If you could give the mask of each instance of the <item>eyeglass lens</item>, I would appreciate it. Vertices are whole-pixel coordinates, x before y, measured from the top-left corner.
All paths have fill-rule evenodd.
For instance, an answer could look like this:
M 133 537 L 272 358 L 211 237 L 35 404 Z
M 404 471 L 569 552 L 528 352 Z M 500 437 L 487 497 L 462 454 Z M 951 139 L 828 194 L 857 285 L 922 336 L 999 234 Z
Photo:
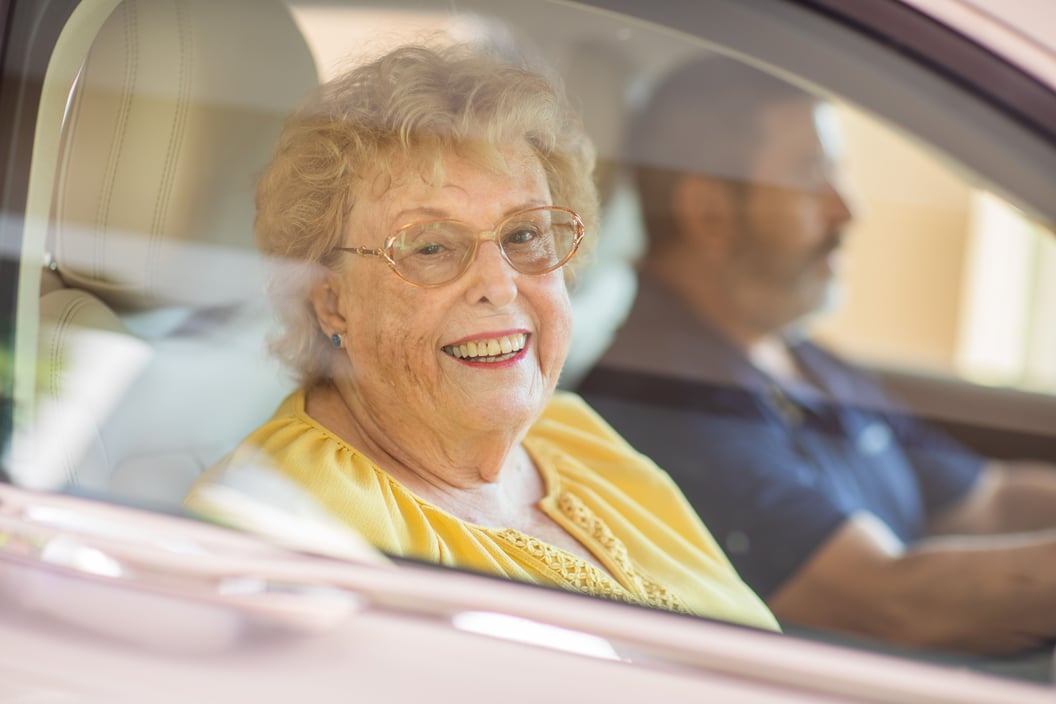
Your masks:
M 462 222 L 445 220 L 416 224 L 400 230 L 391 246 L 390 254 L 400 275 L 409 280 L 427 285 L 444 283 L 460 276 L 472 261 L 480 234 Z M 498 244 L 506 259 L 514 269 L 525 274 L 541 274 L 553 270 L 565 262 L 575 248 L 578 231 L 577 221 L 572 214 L 562 209 L 539 208 L 517 213 L 500 223 L 495 230 Z

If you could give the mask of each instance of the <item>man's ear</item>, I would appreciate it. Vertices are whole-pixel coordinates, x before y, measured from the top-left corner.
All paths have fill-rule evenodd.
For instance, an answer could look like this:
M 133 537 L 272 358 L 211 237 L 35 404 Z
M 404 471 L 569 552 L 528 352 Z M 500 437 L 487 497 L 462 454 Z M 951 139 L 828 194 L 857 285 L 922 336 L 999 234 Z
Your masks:
M 341 310 L 340 302 L 341 298 L 339 283 L 331 272 L 325 271 L 319 277 L 312 289 L 310 298 L 317 319 L 323 332 L 328 336 L 335 334 L 346 335 L 348 323 Z
M 736 217 L 733 194 L 729 186 L 720 180 L 698 175 L 687 175 L 680 179 L 672 193 L 674 216 L 680 235 L 685 242 L 706 246 L 710 248 L 727 241 L 734 232 Z

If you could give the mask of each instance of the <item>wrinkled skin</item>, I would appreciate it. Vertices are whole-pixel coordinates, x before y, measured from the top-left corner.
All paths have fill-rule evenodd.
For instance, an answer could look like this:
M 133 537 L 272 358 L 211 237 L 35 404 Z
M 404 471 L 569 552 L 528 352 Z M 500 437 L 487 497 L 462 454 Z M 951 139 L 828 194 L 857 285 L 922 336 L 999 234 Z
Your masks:
M 315 310 L 325 333 L 342 333 L 344 348 L 335 352 L 335 382 L 353 420 L 352 434 L 357 446 L 402 480 L 410 472 L 434 486 L 468 488 L 496 480 L 506 465 L 524 465 L 526 458 L 518 443 L 552 397 L 571 337 L 571 308 L 561 269 L 538 277 L 521 274 L 509 267 L 492 241 L 481 244 L 475 261 L 461 278 L 438 288 L 420 288 L 399 279 L 382 259 L 349 254 L 342 271 L 332 275 L 314 293 Z M 512 167 L 508 175 L 498 174 L 452 155 L 445 160 L 444 183 L 434 187 L 413 168 L 405 169 L 382 194 L 360 193 L 353 208 L 344 245 L 381 247 L 387 237 L 409 222 L 454 217 L 486 232 L 512 211 L 552 203 L 543 167 L 526 145 L 505 153 Z M 526 348 L 512 359 L 496 365 L 456 359 L 442 348 L 455 343 L 498 337 L 513 333 L 527 333 Z

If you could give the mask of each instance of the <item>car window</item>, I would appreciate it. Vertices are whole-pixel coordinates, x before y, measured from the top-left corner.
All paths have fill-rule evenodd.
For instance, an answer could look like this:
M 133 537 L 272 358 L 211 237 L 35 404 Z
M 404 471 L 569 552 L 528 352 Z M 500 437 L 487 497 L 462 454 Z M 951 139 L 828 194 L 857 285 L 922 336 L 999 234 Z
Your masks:
M 638 171 L 682 168 L 657 140 L 635 138 L 636 123 L 669 71 L 708 58 L 748 66 L 811 97 L 809 128 L 839 143 L 772 165 L 694 170 L 703 179 L 721 175 L 737 198 L 758 198 L 755 188 L 798 194 L 837 188 L 847 210 L 808 253 L 822 260 L 839 250 L 838 288 L 794 333 L 863 371 L 876 386 L 830 389 L 818 376 L 804 385 L 808 398 L 822 387 L 846 406 L 898 416 L 887 425 L 831 416 L 825 423 L 865 423 L 857 439 L 882 454 L 901 423 L 928 423 L 920 451 L 1056 462 L 1056 244 L 1050 229 L 1056 148 L 1051 138 L 886 46 L 791 3 L 711 3 L 682 7 L 662 3 L 635 16 L 579 3 L 464 2 L 204 2 L 181 5 L 114 1 L 81 3 L 68 14 L 42 79 L 38 108 L 24 113 L 32 123 L 32 163 L 21 164 L 26 195 L 17 206 L 19 259 L 11 350 L 12 425 L 3 464 L 11 483 L 32 489 L 80 494 L 186 515 L 182 502 L 196 480 L 271 416 L 298 384 L 267 350 L 277 321 L 264 289 L 268 270 L 253 242 L 254 185 L 272 156 L 286 115 L 317 85 L 396 46 L 414 41 L 486 43 L 560 81 L 579 111 L 598 154 L 595 181 L 602 199 L 596 238 L 577 255 L 587 260 L 570 283 L 575 329 L 559 388 L 580 393 L 632 446 L 653 457 L 693 501 L 694 486 L 668 462 L 700 467 L 700 449 L 674 432 L 699 409 L 695 389 L 740 389 L 719 361 L 688 370 L 649 353 L 652 338 L 625 327 L 641 296 L 649 245 Z M 331 524 L 333 517 L 301 501 L 298 488 L 249 470 L 232 485 L 307 521 Z M 1005 668 L 942 648 L 915 650 L 867 638 L 862 646 L 1037 680 L 1051 651 Z M 697 510 L 721 550 L 739 562 L 763 538 L 735 527 L 716 529 L 707 510 Z M 784 255 L 737 258 L 748 274 L 781 267 L 799 255 Z M 693 312 L 677 317 L 662 299 L 652 322 L 680 336 Z M 934 505 L 948 505 L 970 479 L 960 467 L 935 494 Z M 800 210 L 773 210 L 762 208 L 759 229 L 782 228 Z M 734 443 L 756 443 L 744 424 L 708 426 Z M 722 151 L 688 137 L 673 153 Z M 858 644 L 858 637 L 823 627 L 813 636 Z M 621 331 L 637 339 L 627 352 L 608 356 Z M 774 120 L 780 138 L 793 131 L 791 114 Z M 726 99 L 720 92 L 699 103 L 703 112 Z M 744 397 L 721 396 L 740 414 Z M 174 69 L 165 57 L 191 57 Z M 767 531 L 797 530 L 773 521 Z M 238 26 L 238 42 L 223 38 Z
M 847 107 L 839 114 L 847 136 L 847 164 L 849 177 L 860 196 L 861 215 L 848 234 L 844 297 L 840 305 L 817 321 L 816 336 L 868 366 L 877 367 L 921 413 L 944 422 L 959 436 L 979 442 L 980 434 L 967 428 L 994 428 L 1051 439 L 1046 419 L 1053 392 L 1049 275 L 1056 243 L 1049 229 L 993 192 L 994 187 L 950 164 L 948 160 Z M 1016 414 L 1016 422 L 1009 423 L 1005 401 L 1033 410 Z M 991 456 L 1013 450 L 1014 443 L 1004 446 L 982 446 Z M 965 394 L 978 394 L 965 404 Z M 941 385 L 949 394 L 935 393 Z

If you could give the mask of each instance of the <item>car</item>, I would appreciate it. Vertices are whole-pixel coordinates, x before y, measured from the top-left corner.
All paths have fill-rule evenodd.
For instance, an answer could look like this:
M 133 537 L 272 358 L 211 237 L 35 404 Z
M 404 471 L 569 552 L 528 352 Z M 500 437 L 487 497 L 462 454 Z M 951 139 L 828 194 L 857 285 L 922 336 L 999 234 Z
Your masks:
M 643 241 L 623 143 L 628 124 L 648 87 L 670 66 L 701 51 L 731 55 L 832 99 L 846 128 L 852 169 L 870 213 L 851 239 L 848 305 L 819 325 L 819 336 L 876 371 L 919 413 L 989 456 L 1056 459 L 1056 44 L 1056 8 L 1043 0 L 707 0 L 538 0 L 4 0 L 0 87 L 0 380 L 0 642 L 0 701 L 412 701 L 427 697 L 472 701 L 693 700 L 760 702 L 1054 702 L 1056 684 L 1019 673 L 1016 664 L 891 646 L 828 632 L 778 634 L 457 571 L 383 554 L 326 515 L 305 507 L 291 485 L 252 473 L 212 498 L 238 519 L 220 526 L 190 514 L 181 503 L 192 482 L 269 416 L 294 384 L 265 351 L 272 319 L 252 238 L 254 180 L 270 157 L 283 119 L 310 89 L 349 66 L 407 41 L 485 40 L 549 71 L 567 87 L 597 147 L 603 208 L 601 235 L 573 291 L 577 333 L 561 385 L 572 389 L 603 351 L 634 298 L 634 263 Z

